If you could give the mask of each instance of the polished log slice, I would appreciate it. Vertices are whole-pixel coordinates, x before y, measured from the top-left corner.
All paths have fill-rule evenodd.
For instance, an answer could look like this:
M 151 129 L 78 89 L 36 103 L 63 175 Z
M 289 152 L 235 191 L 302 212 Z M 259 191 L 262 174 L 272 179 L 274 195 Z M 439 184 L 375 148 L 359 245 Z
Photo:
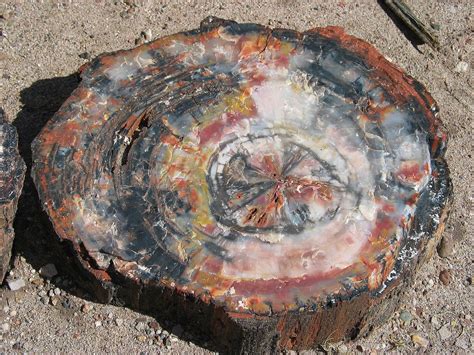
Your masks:
M 369 44 L 334 27 L 320 28 L 301 33 L 284 29 L 272 29 L 254 24 L 240 24 L 211 17 L 202 22 L 200 29 L 165 37 L 133 49 L 102 55 L 81 70 L 82 82 L 33 143 L 34 164 L 33 175 L 41 200 L 60 238 L 70 243 L 79 262 L 100 287 L 103 300 L 175 318 L 211 335 L 223 351 L 239 352 L 310 348 L 327 341 L 353 338 L 383 321 L 396 309 L 404 289 L 409 286 L 418 265 L 432 253 L 440 238 L 450 204 L 451 186 L 444 158 L 447 137 L 440 124 L 437 105 L 421 84 L 390 63 Z
M 13 224 L 17 208 L 19 198 L 22 190 L 26 168 L 25 164 L 18 152 L 18 136 L 15 127 L 8 123 L 4 111 L 0 108 L 0 283 L 3 281 L 9 265 L 14 237 L 14 233 Z

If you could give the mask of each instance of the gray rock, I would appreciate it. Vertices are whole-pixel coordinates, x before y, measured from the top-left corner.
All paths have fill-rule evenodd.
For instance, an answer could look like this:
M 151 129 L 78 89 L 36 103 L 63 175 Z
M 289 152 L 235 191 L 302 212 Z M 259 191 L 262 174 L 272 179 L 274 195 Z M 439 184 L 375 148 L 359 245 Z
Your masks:
M 20 279 L 11 280 L 7 280 L 7 283 L 11 291 L 16 291 L 26 286 L 26 284 L 24 280 L 20 278 Z
M 452 255 L 454 248 L 454 241 L 452 236 L 447 234 L 445 234 L 437 248 L 438 254 L 441 258 L 446 258 Z
M 440 336 L 441 340 L 443 340 L 443 341 L 451 337 L 452 334 L 449 328 L 449 324 L 446 324 L 438 330 L 438 332 Z
M 461 61 L 459 61 L 454 70 L 455 72 L 460 73 L 467 72 L 469 67 L 469 64 L 467 62 Z
M 184 330 L 182 326 L 178 324 L 176 325 L 172 328 L 172 333 L 178 337 L 180 337 L 183 333 Z
M 400 314 L 400 318 L 403 322 L 408 323 L 412 320 L 413 317 L 411 313 L 407 311 L 402 311 Z
M 39 271 L 40 275 L 45 278 L 50 279 L 58 274 L 57 270 L 55 266 L 56 265 L 49 263 L 51 264 L 44 265 Z
M 139 331 L 144 331 L 147 327 L 147 325 L 146 324 L 142 322 L 138 322 L 135 326 L 135 329 Z

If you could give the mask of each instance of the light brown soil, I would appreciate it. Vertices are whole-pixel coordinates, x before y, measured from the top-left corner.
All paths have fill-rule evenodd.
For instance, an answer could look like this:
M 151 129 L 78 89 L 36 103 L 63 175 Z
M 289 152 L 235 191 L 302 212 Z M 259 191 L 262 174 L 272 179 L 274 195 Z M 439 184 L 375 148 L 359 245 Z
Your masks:
M 4 0 L 0 5 L 0 104 L 19 129 L 21 150 L 28 165 L 32 162 L 28 145 L 42 126 L 74 88 L 75 80 L 72 74 L 90 58 L 104 52 L 133 47 L 141 32 L 150 30 L 154 38 L 199 26 L 200 21 L 208 15 L 299 30 L 328 25 L 342 25 L 347 32 L 372 43 L 386 56 L 424 84 L 439 104 L 441 115 L 450 137 L 447 157 L 455 189 L 454 206 L 445 236 L 456 240 L 454 251 L 447 259 L 436 256 L 423 268 L 401 311 L 367 338 L 344 344 L 327 344 L 326 351 L 351 352 L 381 352 L 388 351 L 442 353 L 451 352 L 474 353 L 472 277 L 474 266 L 472 248 L 474 239 L 473 208 L 473 95 L 473 6 L 470 0 L 407 1 L 422 20 L 433 25 L 440 38 L 441 50 L 437 53 L 425 45 L 414 47 L 375 0 L 353 1 L 292 1 L 288 0 L 266 1 L 203 1 L 199 0 L 149 1 L 24 1 Z M 31 181 L 27 179 L 17 218 L 14 266 L 9 278 L 23 277 L 27 285 L 19 291 L 10 291 L 5 284 L 0 290 L 0 352 L 112 352 L 135 353 L 143 352 L 208 353 L 206 339 L 192 339 L 171 321 L 158 327 L 179 333 L 180 337 L 157 336 L 153 319 L 125 308 L 89 303 L 88 297 L 74 281 L 74 275 L 64 274 L 61 267 L 63 259 L 55 253 L 58 248 L 44 223 L 40 223 L 39 205 Z M 50 262 L 57 264 L 60 276 L 45 284 L 34 270 Z M 450 270 L 450 282 L 445 286 L 439 279 L 441 270 Z M 83 304 L 94 304 L 89 311 Z

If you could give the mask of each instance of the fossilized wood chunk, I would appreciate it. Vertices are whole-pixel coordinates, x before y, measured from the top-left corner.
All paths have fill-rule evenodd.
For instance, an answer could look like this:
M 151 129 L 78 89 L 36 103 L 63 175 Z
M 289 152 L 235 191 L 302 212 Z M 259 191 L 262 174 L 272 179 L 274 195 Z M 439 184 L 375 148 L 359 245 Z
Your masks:
M 102 55 L 82 71 L 82 83 L 34 142 L 34 177 L 41 199 L 59 236 L 72 244 L 82 265 L 106 289 L 106 301 L 122 302 L 145 311 L 159 311 L 190 322 L 212 334 L 224 351 L 265 351 L 285 348 L 300 349 L 355 336 L 378 324 L 393 312 L 420 262 L 431 254 L 441 236 L 448 208 L 451 186 L 445 161 L 446 136 L 437 117 L 437 106 L 422 85 L 383 58 L 372 46 L 334 27 L 315 29 L 302 33 L 210 18 L 203 21 L 200 29 L 169 36 L 131 50 Z
M 18 200 L 22 189 L 26 167 L 18 152 L 18 138 L 16 130 L 12 125 L 7 122 L 4 111 L 0 108 L 0 283 L 2 282 L 9 265 L 14 236 L 13 223 L 17 208 Z

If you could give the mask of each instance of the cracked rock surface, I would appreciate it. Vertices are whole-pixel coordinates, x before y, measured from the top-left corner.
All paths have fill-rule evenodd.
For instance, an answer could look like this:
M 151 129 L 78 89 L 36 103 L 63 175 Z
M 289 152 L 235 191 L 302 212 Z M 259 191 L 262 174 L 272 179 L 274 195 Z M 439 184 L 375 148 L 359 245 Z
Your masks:
M 18 136 L 15 127 L 8 123 L 4 111 L 0 108 L 0 282 L 3 280 L 9 266 L 14 237 L 13 223 L 15 216 L 18 202 L 21 192 L 26 168 L 24 162 L 20 156 L 18 150 Z
M 106 289 L 105 300 L 123 303 L 145 311 L 174 311 L 199 322 L 217 338 L 225 351 L 304 349 L 325 342 L 357 337 L 390 316 L 419 265 L 431 255 L 441 236 L 449 209 L 452 188 L 444 158 L 447 137 L 440 124 L 437 105 L 422 85 L 385 60 L 370 44 L 349 35 L 336 26 L 299 32 L 207 17 L 199 29 L 168 36 L 130 50 L 102 55 L 81 69 L 81 83 L 33 142 L 33 176 L 41 199 L 59 237 L 70 243 L 84 269 Z

